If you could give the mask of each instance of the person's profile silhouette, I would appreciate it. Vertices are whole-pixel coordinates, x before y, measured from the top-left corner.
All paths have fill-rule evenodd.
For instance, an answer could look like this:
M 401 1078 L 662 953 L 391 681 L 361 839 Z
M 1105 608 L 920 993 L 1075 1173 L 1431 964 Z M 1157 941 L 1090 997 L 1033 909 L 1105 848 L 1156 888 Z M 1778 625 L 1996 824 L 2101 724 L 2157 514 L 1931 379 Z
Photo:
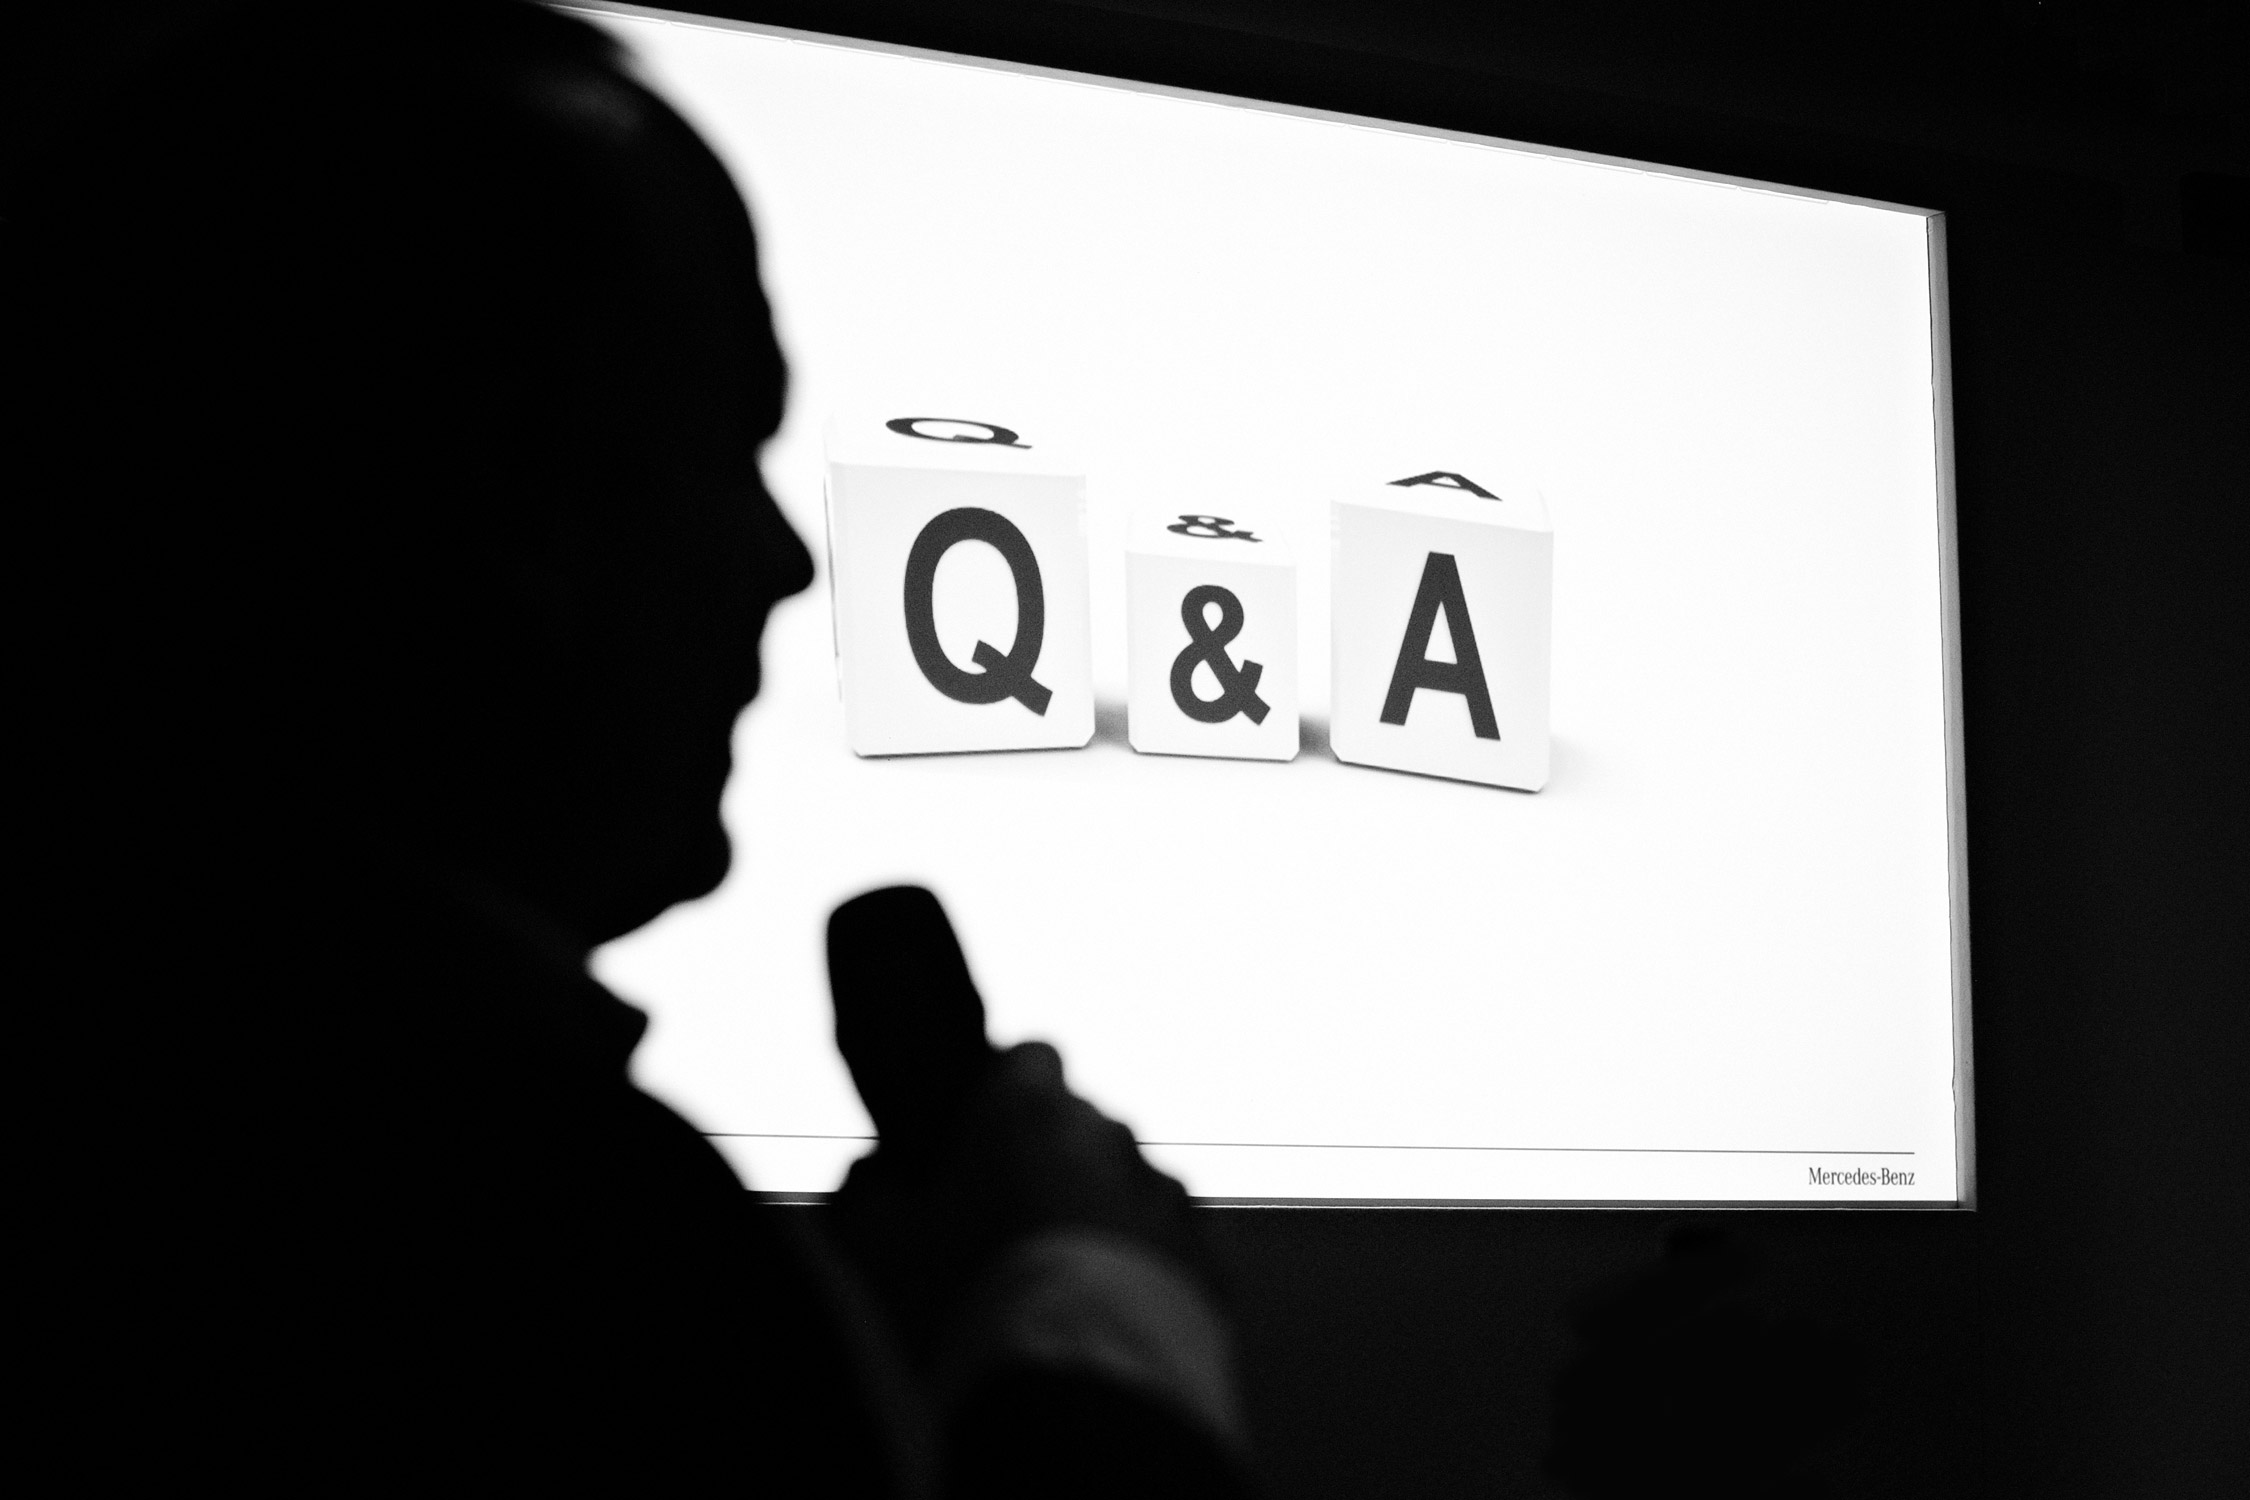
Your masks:
M 749 1197 L 694 1128 L 632 1085 L 627 1069 L 644 1020 L 586 976 L 589 950 L 716 886 L 730 858 L 720 807 L 735 719 L 758 691 L 765 614 L 812 580 L 811 559 L 764 489 L 757 455 L 783 416 L 785 379 L 743 202 L 717 159 L 591 27 L 529 5 L 478 0 L 345 15 L 268 3 L 213 6 L 64 142 L 19 217 L 37 544 L 48 606 L 36 674 L 47 820 L 31 847 L 49 940 L 85 959 L 34 1105 L 46 1127 L 62 1261 L 104 1290 L 51 1299 L 62 1404 L 131 1440 L 81 1449 L 89 1473 L 198 1471 L 253 1490 L 617 1486 L 662 1493 L 715 1482 L 825 1495 L 1230 1492 L 1241 1482 L 1181 1195 L 1063 1086 L 1051 1053 L 1000 1054 L 985 1098 L 927 1170 L 857 1173 L 858 1223 L 963 1251 L 943 1307 L 877 1310 L 914 1277 L 872 1280 Z M 974 1272 L 1036 1240 L 1001 1285 L 1039 1284 L 1050 1332 L 1122 1316 L 1189 1377 L 1133 1355 L 1011 1366 L 1005 1308 L 975 1344 L 999 1378 L 926 1399 L 893 1325 L 952 1327 Z M 959 1207 L 996 1179 L 984 1162 L 1007 1162 L 1009 1187 L 974 1225 Z M 877 1263 L 915 1255 L 861 1236 Z

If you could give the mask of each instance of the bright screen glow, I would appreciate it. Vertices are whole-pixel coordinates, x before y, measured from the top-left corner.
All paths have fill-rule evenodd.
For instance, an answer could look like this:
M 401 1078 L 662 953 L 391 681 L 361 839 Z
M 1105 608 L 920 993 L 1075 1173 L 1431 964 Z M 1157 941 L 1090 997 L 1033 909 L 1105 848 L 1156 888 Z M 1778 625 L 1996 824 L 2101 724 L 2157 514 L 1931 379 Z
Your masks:
M 822 580 L 772 618 L 763 695 L 741 725 L 728 812 L 738 863 L 724 890 L 602 951 L 598 973 L 655 1018 L 637 1076 L 717 1139 L 756 1189 L 828 1191 L 871 1131 L 832 1045 L 820 940 L 833 904 L 878 883 L 928 883 L 954 915 L 1000 1040 L 1055 1040 L 1077 1088 L 1134 1128 L 1155 1160 L 1205 1198 L 1282 1201 L 1947 1203 L 1963 1198 L 1956 803 L 1950 792 L 1942 280 L 1931 214 L 1483 140 L 644 11 L 597 14 L 721 155 L 747 194 L 793 379 L 788 422 L 765 456 L 772 489 L 822 560 Z M 960 417 L 1068 439 L 1083 459 L 1094 731 L 1085 748 L 860 758 L 848 746 L 826 542 L 824 428 L 852 411 Z M 1551 769 L 1536 793 L 1343 763 L 1331 751 L 1332 502 L 1370 484 L 1431 470 L 1500 474 L 1542 496 L 1552 526 Z M 1138 754 L 1127 741 L 1126 543 L 1136 517 L 1245 511 L 1286 538 L 1295 561 L 1301 752 L 1287 762 Z

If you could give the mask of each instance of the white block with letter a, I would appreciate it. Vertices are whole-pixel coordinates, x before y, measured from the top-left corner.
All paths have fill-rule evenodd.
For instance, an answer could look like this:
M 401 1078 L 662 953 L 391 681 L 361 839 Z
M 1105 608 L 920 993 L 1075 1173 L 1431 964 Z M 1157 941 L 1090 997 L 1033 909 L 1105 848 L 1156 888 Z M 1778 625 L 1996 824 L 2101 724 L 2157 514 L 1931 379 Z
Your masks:
M 837 655 L 850 749 L 861 756 L 1084 746 L 1093 736 L 1093 716 L 1084 469 L 1050 433 L 1015 430 L 994 420 L 888 412 L 836 418 L 827 429 L 828 544 Z
M 1548 781 L 1552 534 L 1543 495 L 1496 469 L 1428 470 L 1368 483 L 1332 504 L 1332 749 L 1348 762 L 1536 791 Z
M 1230 514 L 1153 512 L 1135 519 L 1127 545 L 1128 737 L 1136 752 L 1290 761 L 1299 750 L 1296 558 L 1286 542 L 1248 511 L 1224 506 Z

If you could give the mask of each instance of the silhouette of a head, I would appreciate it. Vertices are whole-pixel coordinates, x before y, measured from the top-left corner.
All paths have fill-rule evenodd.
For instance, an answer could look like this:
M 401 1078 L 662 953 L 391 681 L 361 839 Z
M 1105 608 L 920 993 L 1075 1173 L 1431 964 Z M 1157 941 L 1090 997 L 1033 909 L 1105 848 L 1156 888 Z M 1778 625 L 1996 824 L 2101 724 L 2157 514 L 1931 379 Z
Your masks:
M 42 423 L 61 530 L 49 551 L 67 577 L 89 711 L 109 727 L 113 795 L 197 809 L 230 837 L 454 866 L 513 889 L 594 943 L 716 885 L 729 857 L 718 815 L 733 721 L 759 687 L 758 639 L 769 607 L 810 582 L 810 559 L 762 487 L 757 452 L 781 419 L 784 379 L 745 208 L 717 159 L 589 27 L 524 4 L 460 0 L 359 16 L 279 3 L 220 7 L 87 122 L 23 217 L 41 302 Z

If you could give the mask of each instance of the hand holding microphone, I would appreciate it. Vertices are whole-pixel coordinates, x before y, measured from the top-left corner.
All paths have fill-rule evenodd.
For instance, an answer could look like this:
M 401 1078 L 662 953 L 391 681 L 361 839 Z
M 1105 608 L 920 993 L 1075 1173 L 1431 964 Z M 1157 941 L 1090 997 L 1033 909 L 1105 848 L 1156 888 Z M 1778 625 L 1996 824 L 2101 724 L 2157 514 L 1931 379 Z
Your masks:
M 854 1165 L 836 1200 L 839 1237 L 888 1305 L 913 1354 L 926 1358 L 976 1279 L 1009 1247 L 1048 1230 L 1083 1228 L 1149 1248 L 1207 1284 L 1211 1279 L 1184 1188 L 1145 1162 L 1129 1130 L 1069 1091 L 1057 1051 L 1041 1042 L 996 1050 L 985 1035 L 984 1009 L 949 921 L 933 894 L 919 887 L 892 887 L 865 894 L 841 905 L 829 920 L 828 953 L 839 1047 L 878 1133 L 878 1148 Z
M 841 904 L 831 916 L 827 933 L 827 954 L 838 1047 L 879 1136 L 880 1148 L 894 1163 L 911 1156 L 918 1163 L 940 1145 L 1001 1057 L 986 1037 L 984 1008 L 948 919 L 933 893 L 921 887 L 899 886 L 870 891 Z

